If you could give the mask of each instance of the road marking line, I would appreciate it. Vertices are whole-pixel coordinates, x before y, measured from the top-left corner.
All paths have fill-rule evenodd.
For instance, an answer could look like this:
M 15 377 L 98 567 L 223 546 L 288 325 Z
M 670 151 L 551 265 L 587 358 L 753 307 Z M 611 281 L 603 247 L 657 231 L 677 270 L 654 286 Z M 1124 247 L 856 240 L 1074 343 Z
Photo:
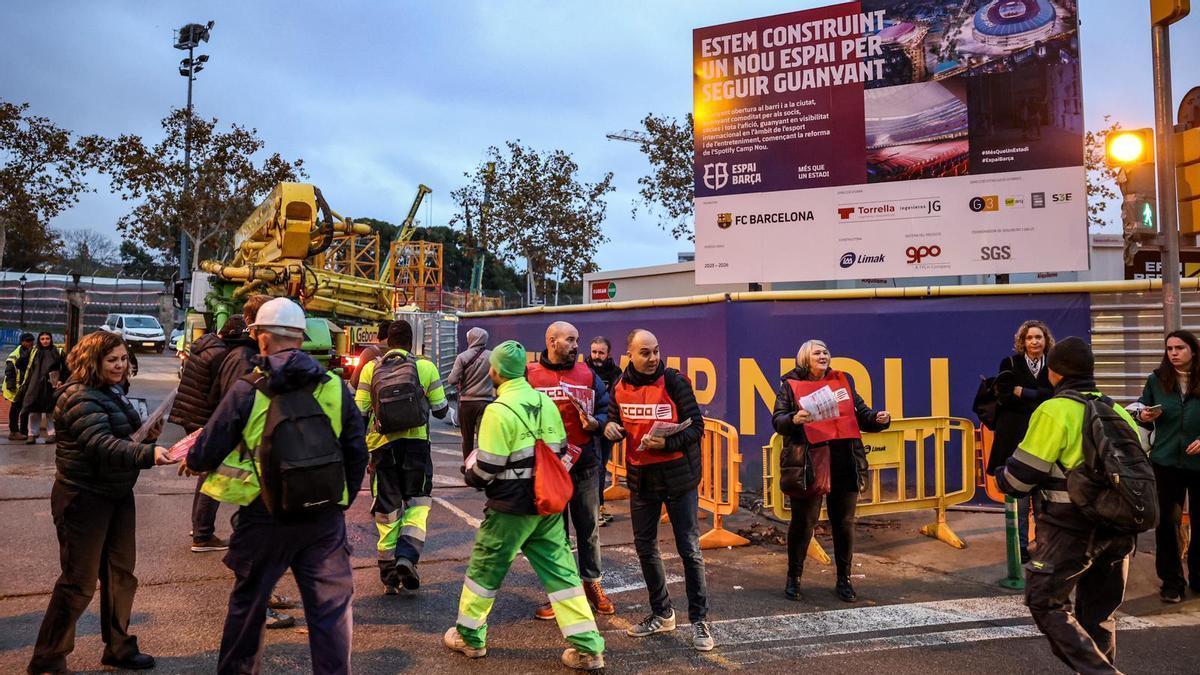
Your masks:
M 607 595 L 614 595 L 646 588 L 645 580 L 616 587 L 604 589 Z M 683 577 L 676 575 L 667 575 L 666 580 L 666 584 L 674 584 L 686 581 Z
M 446 486 L 463 487 L 466 485 L 464 479 L 461 477 L 455 478 L 438 474 L 434 474 L 432 478 L 432 484 Z
M 461 461 L 462 456 L 460 451 L 456 451 L 437 448 L 431 448 L 432 453 L 440 454 L 453 457 Z
M 432 499 L 459 517 L 472 527 L 477 529 L 481 526 L 482 521 L 472 516 L 443 498 L 434 496 Z

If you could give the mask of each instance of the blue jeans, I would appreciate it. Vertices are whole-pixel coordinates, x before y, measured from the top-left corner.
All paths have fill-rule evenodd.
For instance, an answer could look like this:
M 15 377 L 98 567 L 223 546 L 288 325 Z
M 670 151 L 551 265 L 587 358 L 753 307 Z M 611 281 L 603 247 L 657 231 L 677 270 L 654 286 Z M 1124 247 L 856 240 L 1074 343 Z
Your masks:
M 577 540 L 579 574 L 582 581 L 599 581 L 602 575 L 599 536 L 599 496 L 594 484 L 599 481 L 600 470 L 594 463 L 590 466 L 583 466 L 572 472 L 571 476 L 574 484 L 574 491 L 567 508 L 564 512 L 564 526 L 569 537 L 569 528 L 574 525 Z
M 693 623 L 706 620 L 708 607 L 704 563 L 699 544 L 698 491 L 694 489 L 676 498 L 661 494 L 642 495 L 634 491 L 630 497 L 630 513 L 635 545 L 646 584 L 652 611 L 658 616 L 666 616 L 672 612 L 672 605 L 667 591 L 666 578 L 658 546 L 658 529 L 661 510 L 664 503 L 674 532 L 677 551 L 684 566 L 689 621 Z

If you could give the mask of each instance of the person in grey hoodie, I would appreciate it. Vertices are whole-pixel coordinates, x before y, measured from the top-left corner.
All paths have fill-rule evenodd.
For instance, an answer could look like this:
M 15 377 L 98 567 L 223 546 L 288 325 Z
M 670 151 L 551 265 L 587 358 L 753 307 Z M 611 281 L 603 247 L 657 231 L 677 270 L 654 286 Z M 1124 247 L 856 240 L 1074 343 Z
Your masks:
M 458 389 L 458 418 L 462 440 L 462 452 L 464 461 L 474 448 L 476 435 L 486 406 L 495 399 L 494 387 L 488 373 L 490 352 L 486 347 L 489 336 L 485 328 L 473 327 L 467 333 L 468 348 L 457 356 L 447 380 L 450 385 Z

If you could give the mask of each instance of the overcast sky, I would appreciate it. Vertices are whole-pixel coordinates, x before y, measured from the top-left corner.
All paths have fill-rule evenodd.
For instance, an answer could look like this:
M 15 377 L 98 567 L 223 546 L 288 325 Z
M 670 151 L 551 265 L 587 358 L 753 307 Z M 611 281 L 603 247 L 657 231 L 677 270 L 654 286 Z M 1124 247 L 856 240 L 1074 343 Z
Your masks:
M 185 104 L 186 82 L 175 71 L 181 53 L 174 49 L 172 31 L 187 22 L 216 21 L 211 41 L 202 48 L 212 58 L 196 82 L 196 114 L 257 128 L 270 150 L 305 161 L 310 181 L 319 186 L 334 209 L 345 215 L 402 221 L 420 181 L 433 188 L 431 211 L 422 210 L 422 219 L 445 225 L 452 215 L 449 195 L 490 145 L 514 138 L 540 148 L 562 148 L 572 153 L 589 181 L 611 170 L 618 190 L 610 196 L 606 228 L 612 241 L 600 249 L 598 263 L 605 269 L 674 262 L 691 244 L 674 241 L 647 216 L 630 217 L 639 177 L 649 168 L 635 144 L 607 140 L 604 134 L 632 127 L 648 112 L 681 116 L 692 108 L 691 30 L 698 27 L 831 4 L 824 0 L 768 1 L 654 0 L 593 2 L 534 0 L 362 2 L 254 1 L 192 3 L 40 0 L 0 6 L 0 99 L 31 104 L 32 111 L 78 133 L 138 133 L 155 143 L 168 108 Z M 1154 125 L 1147 0 L 1080 0 L 1087 127 L 1097 128 L 1106 112 L 1129 127 Z M 116 236 L 114 222 L 129 208 L 99 180 L 96 191 L 52 224 L 62 228 L 89 227 Z M 1200 79 L 1200 16 L 1177 23 L 1173 31 L 1176 100 Z

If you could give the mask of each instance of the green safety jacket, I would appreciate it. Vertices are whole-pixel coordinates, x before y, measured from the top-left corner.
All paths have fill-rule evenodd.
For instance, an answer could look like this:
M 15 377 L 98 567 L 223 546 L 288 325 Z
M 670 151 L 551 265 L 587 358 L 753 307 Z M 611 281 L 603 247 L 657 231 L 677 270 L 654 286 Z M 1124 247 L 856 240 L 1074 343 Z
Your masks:
M 256 458 L 265 425 L 270 399 L 260 391 L 256 390 L 252 409 L 241 436 L 241 444 L 227 455 L 219 467 L 208 474 L 201 488 L 201 492 L 221 502 L 247 506 L 257 499 L 261 491 L 259 476 L 261 468 Z M 324 380 L 312 393 L 330 420 L 335 436 L 341 437 L 342 425 L 343 383 L 334 373 L 326 372 Z M 343 506 L 349 505 L 349 490 L 345 490 L 339 503 Z

